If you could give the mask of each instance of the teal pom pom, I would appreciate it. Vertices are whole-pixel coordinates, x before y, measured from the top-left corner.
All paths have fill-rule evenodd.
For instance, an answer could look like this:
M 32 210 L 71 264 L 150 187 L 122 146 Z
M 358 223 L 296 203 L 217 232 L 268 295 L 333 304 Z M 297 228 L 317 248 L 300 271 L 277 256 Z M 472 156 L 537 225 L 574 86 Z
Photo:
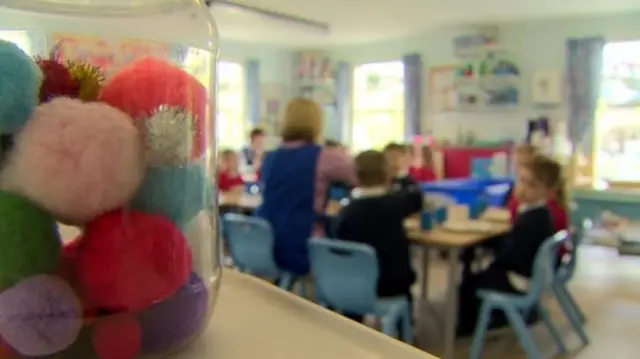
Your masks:
M 5 134 L 9 134 L 14 133 L 22 127 L 26 122 L 39 102 L 39 89 L 41 85 L 42 75 L 38 67 L 30 57 L 16 45 L 11 42 L 0 40 L 0 133 Z
M 131 207 L 138 210 L 149 213 L 161 214 L 172 220 L 177 226 L 182 226 L 192 219 L 202 210 L 211 206 L 211 186 L 205 174 L 205 168 L 199 163 L 173 167 L 152 167 L 148 168 L 141 186 L 132 203 Z
M 8 192 L 0 191 L 0 289 L 5 289 L 23 279 L 37 274 L 52 273 L 58 269 L 61 247 L 61 242 L 55 220 L 47 213 L 25 198 Z

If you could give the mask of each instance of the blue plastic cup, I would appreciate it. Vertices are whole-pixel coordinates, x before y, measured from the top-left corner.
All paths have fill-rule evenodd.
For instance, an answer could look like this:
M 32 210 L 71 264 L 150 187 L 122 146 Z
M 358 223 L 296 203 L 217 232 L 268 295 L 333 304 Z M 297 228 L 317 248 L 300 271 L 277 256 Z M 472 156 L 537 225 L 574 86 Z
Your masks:
M 427 231 L 427 230 L 431 230 L 433 227 L 433 216 L 431 212 L 427 211 L 423 211 L 422 213 L 421 211 L 420 219 L 421 229 Z
M 434 212 L 435 221 L 439 224 L 441 224 L 447 221 L 448 217 L 448 208 L 446 207 L 441 207 L 437 209 Z
M 488 206 L 487 200 L 483 199 L 479 199 L 470 205 L 469 206 L 469 217 L 472 219 L 477 219 L 481 217 L 482 215 L 486 210 Z

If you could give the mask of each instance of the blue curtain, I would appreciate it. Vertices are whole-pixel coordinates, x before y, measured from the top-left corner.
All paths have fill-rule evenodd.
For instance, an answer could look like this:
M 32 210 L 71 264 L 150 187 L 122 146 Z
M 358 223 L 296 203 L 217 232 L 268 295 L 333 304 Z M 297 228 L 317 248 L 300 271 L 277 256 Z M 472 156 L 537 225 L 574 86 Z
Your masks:
M 601 37 L 592 37 L 579 39 L 569 39 L 566 44 L 567 58 L 566 68 L 568 87 L 568 105 L 569 109 L 568 126 L 568 136 L 573 145 L 581 144 L 583 150 L 590 152 L 592 148 L 593 136 L 589 135 L 593 130 L 593 125 L 595 118 L 595 113 L 600 92 L 603 50 L 606 41 Z
M 335 105 L 335 116 L 334 127 L 331 132 L 331 136 L 334 136 L 336 140 L 342 142 L 346 140 L 347 133 L 345 133 L 351 121 L 351 107 L 350 109 L 352 92 L 351 84 L 352 76 L 352 67 L 350 63 L 344 62 L 339 62 L 336 69 L 335 82 L 336 86 L 335 91 L 336 100 Z
M 405 138 L 409 139 L 416 135 L 421 134 L 421 126 L 422 112 L 421 108 L 422 92 L 422 83 L 423 65 L 421 55 L 416 53 L 403 55 L 404 71 L 404 75 L 405 127 Z
M 258 126 L 260 122 L 260 84 L 259 77 L 260 65 L 258 60 L 252 59 L 246 63 L 246 90 L 248 122 L 252 127 Z

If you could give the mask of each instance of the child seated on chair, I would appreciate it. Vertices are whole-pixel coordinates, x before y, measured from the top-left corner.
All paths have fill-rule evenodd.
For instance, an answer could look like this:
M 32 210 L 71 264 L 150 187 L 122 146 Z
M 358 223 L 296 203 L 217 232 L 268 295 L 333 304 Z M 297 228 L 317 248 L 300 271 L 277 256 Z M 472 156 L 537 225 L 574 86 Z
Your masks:
M 435 181 L 437 177 L 435 171 L 435 165 L 434 160 L 433 151 L 431 147 L 425 145 L 420 148 L 420 156 L 410 168 L 409 173 L 414 180 L 420 183 L 424 182 Z
M 411 266 L 410 251 L 410 243 L 405 233 L 403 221 L 409 216 L 420 211 L 422 206 L 422 195 L 417 189 L 397 192 L 389 191 L 389 187 L 392 182 L 392 176 L 384 154 L 371 150 L 359 154 L 355 159 L 356 174 L 360 186 L 353 190 L 351 202 L 342 209 L 337 218 L 336 229 L 337 238 L 344 240 L 368 244 L 375 249 L 378 261 L 379 275 L 377 286 L 377 293 L 379 297 L 407 296 L 411 302 L 410 288 L 415 280 L 415 274 Z M 360 321 L 362 316 L 344 314 L 351 318 Z
M 388 162 L 392 180 L 391 185 L 391 190 L 396 191 L 415 191 L 420 189 L 417 183 L 409 174 L 410 164 L 406 151 L 405 146 L 395 143 L 390 143 L 385 147 L 383 152 Z
M 532 160 L 529 166 L 520 169 L 518 181 L 515 190 L 515 194 L 520 204 L 517 216 L 510 231 L 506 234 L 503 248 L 498 252 L 490 265 L 485 269 L 477 273 L 464 278 L 460 287 L 460 293 L 458 331 L 459 335 L 470 335 L 474 331 L 481 303 L 476 294 L 479 289 L 483 289 L 516 294 L 521 294 L 527 290 L 529 280 L 532 274 L 534 259 L 541 244 L 555 233 L 549 209 L 547 203 L 555 194 L 562 179 L 560 165 L 548 157 L 537 155 Z M 503 315 L 499 314 L 493 317 L 490 325 L 494 328 L 505 325 L 506 321 Z
M 239 161 L 238 156 L 232 149 L 224 149 L 220 155 L 220 164 L 218 178 L 218 187 L 221 192 L 240 192 L 244 191 L 245 184 L 240 174 L 239 167 Z

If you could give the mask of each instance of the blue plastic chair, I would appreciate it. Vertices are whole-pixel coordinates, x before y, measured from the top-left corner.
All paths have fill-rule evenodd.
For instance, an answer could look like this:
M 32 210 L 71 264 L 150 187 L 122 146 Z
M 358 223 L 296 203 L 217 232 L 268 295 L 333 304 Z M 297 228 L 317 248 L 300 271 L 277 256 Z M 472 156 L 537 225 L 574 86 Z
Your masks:
M 275 278 L 280 288 L 291 291 L 296 283 L 297 277 L 291 273 L 283 270 L 278 267 L 273 257 L 274 239 L 271 225 L 264 219 L 233 213 L 224 214 L 222 221 L 223 229 L 230 254 L 235 266 L 241 271 L 247 273 L 263 277 Z M 306 289 L 302 280 L 300 283 L 300 295 L 305 296 Z
M 568 316 L 572 326 L 578 331 L 577 327 L 582 328 L 586 320 L 586 316 L 575 300 L 568 288 L 568 284 L 574 276 L 578 258 L 578 248 L 582 241 L 584 233 L 583 222 L 583 217 L 571 216 L 572 232 L 569 238 L 571 242 L 572 250 L 571 254 L 568 259 L 561 262 L 557 271 L 554 286 L 554 292 L 564 312 Z M 581 340 L 586 343 L 587 339 L 581 335 Z
M 366 244 L 343 241 L 335 239 L 313 238 L 310 243 L 310 260 L 316 288 L 316 296 L 320 304 L 341 311 L 361 315 L 373 314 L 381 319 L 383 333 L 393 337 L 400 335 L 402 340 L 407 343 L 411 343 L 413 338 L 411 319 L 411 310 L 408 298 L 404 296 L 385 298 L 378 298 L 376 293 L 378 274 L 378 262 L 374 248 Z M 399 326 L 401 334 L 397 332 Z
M 521 295 L 509 294 L 485 290 L 478 291 L 478 296 L 483 300 L 469 355 L 469 359 L 480 359 L 491 316 L 492 310 L 500 310 L 504 312 L 528 357 L 532 359 L 541 359 L 542 355 L 526 325 L 523 316 L 536 306 L 545 325 L 548 329 L 561 353 L 566 353 L 567 349 L 559 331 L 551 319 L 549 311 L 544 305 L 542 301 L 543 296 L 554 293 L 555 273 L 558 249 L 561 243 L 566 240 L 568 235 L 566 231 L 561 231 L 545 241 L 538 251 L 534 263 L 533 273 L 528 292 Z

